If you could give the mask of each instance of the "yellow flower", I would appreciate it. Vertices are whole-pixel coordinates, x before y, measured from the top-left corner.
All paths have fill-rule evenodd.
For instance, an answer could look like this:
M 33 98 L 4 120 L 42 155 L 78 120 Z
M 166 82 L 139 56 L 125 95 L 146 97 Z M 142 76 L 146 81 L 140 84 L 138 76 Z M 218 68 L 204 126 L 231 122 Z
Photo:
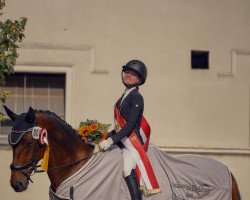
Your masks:
M 84 136 L 88 136 L 91 132 L 91 128 L 88 126 L 82 126 L 84 127 L 80 127 L 78 131 L 79 135 Z

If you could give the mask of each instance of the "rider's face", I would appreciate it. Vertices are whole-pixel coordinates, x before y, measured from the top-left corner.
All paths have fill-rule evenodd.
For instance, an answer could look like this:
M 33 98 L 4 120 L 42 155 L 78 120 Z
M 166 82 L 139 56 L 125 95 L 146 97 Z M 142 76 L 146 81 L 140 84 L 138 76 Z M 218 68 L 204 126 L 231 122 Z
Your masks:
M 134 71 L 129 69 L 128 69 L 124 71 L 123 74 L 123 82 L 126 84 L 131 85 L 136 84 L 140 82 L 140 78 L 138 74 Z

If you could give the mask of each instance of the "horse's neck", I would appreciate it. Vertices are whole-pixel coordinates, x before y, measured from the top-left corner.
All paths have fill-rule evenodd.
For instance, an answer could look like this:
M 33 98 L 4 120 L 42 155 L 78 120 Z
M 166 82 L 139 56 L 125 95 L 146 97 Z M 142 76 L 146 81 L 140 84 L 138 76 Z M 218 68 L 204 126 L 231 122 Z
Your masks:
M 55 190 L 65 179 L 69 177 L 73 174 L 77 172 L 88 160 L 93 152 L 93 148 L 92 148 L 88 145 L 84 144 L 82 141 L 75 137 L 66 137 L 62 139 L 64 140 L 57 141 L 53 141 L 53 140 L 49 138 L 50 151 L 49 156 L 49 169 L 51 168 L 52 169 L 48 171 L 48 175 L 50 179 L 52 188 Z
M 76 172 L 87 162 L 93 151 L 93 147 L 84 143 L 79 139 L 77 135 L 71 132 L 67 131 L 68 129 L 64 127 L 57 126 L 56 128 L 54 124 L 47 120 L 43 120 L 41 126 L 46 128 L 48 132 L 49 154 L 48 174 L 51 184 L 52 189 L 55 191 L 60 184 L 67 178 Z M 72 165 L 69 164 L 72 163 Z

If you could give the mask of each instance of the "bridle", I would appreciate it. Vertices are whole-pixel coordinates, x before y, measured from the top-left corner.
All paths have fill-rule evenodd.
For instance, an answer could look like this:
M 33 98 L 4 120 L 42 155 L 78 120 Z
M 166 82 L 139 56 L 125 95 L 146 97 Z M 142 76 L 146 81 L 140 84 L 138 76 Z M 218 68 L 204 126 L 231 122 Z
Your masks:
M 36 140 L 35 148 L 33 153 L 32 158 L 30 161 L 23 165 L 17 165 L 11 164 L 10 167 L 11 171 L 20 171 L 29 181 L 33 183 L 33 182 L 30 177 L 32 174 L 32 172 L 36 173 L 40 173 L 44 171 L 36 169 L 40 167 L 40 165 L 37 165 L 37 161 L 38 162 L 36 159 L 38 151 L 39 146 L 39 142 L 40 141 Z M 9 137 L 9 144 L 12 146 L 16 146 L 20 141 L 20 140 L 24 135 L 32 132 L 32 128 L 24 131 L 13 131 L 12 129 L 11 133 L 17 134 L 21 134 L 17 141 L 14 143 L 12 143 L 10 138 L 11 136 L 10 134 Z M 31 167 L 31 173 L 27 173 L 26 171 L 23 170 L 26 170 Z
M 36 173 L 40 173 L 45 172 L 44 170 L 40 170 L 37 168 L 41 167 L 41 165 L 37 165 L 37 159 L 36 159 L 39 147 L 39 140 L 36 140 L 35 148 L 33 153 L 32 158 L 30 161 L 23 165 L 17 165 L 11 164 L 10 167 L 11 171 L 20 171 L 32 184 L 33 182 L 30 177 L 31 176 Z M 72 167 L 85 160 L 88 159 L 94 155 L 100 153 L 100 150 L 89 155 L 79 159 L 80 160 L 72 161 L 64 165 L 55 166 L 55 167 L 48 168 L 48 172 L 49 171 L 61 168 Z M 18 134 L 21 134 L 17 141 L 14 143 L 12 143 L 10 138 L 11 136 L 11 134 L 9 136 L 9 143 L 12 147 L 17 145 L 20 141 L 21 138 L 26 134 L 31 134 L 34 127 L 24 131 L 13 131 L 12 129 L 11 133 Z M 27 173 L 26 171 L 23 170 L 26 170 L 31 167 L 31 173 Z

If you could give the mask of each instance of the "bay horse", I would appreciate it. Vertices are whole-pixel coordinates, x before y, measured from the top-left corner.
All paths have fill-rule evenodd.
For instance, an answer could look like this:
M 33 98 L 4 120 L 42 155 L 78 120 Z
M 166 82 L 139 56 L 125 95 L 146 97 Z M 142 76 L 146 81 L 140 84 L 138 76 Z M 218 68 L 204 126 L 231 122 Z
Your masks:
M 13 120 L 13 126 L 9 138 L 9 143 L 12 147 L 13 153 L 13 159 L 11 165 L 10 164 L 11 174 L 10 183 L 15 192 L 22 192 L 27 189 L 29 182 L 33 182 L 30 177 L 32 173 L 40 172 L 38 163 L 44 156 L 46 148 L 46 144 L 40 140 L 42 138 L 34 138 L 32 130 L 36 127 L 41 127 L 47 131 L 47 138 L 49 145 L 49 160 L 47 174 L 50 181 L 52 190 L 56 191 L 62 182 L 75 173 L 88 162 L 88 161 L 94 154 L 94 146 L 86 143 L 81 140 L 76 133 L 76 130 L 54 113 L 49 111 L 41 111 L 34 110 L 30 107 L 27 113 L 16 114 L 4 105 L 6 113 Z M 231 191 L 232 200 L 241 200 L 237 182 L 231 173 L 231 175 L 232 186 Z

